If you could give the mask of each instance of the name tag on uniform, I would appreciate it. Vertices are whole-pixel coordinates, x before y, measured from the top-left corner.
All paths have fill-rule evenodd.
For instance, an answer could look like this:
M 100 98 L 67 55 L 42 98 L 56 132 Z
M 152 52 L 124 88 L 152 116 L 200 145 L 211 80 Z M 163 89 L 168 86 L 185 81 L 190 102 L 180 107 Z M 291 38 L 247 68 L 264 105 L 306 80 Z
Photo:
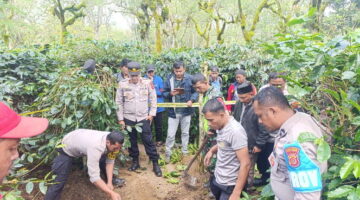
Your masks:
M 284 145 L 284 156 L 285 160 L 289 173 L 289 175 L 293 189 L 297 192 L 310 192 L 321 191 L 322 185 L 320 169 L 306 154 L 298 142 L 293 143 Z

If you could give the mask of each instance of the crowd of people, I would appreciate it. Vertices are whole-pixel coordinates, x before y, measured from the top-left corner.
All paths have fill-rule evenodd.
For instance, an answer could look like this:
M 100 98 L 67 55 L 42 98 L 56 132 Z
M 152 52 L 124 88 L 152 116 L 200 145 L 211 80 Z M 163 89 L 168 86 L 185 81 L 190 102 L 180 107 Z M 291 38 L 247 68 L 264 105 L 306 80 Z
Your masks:
M 140 136 L 146 152 L 153 164 L 153 171 L 156 177 L 162 177 L 157 147 L 165 146 L 165 161 L 169 163 L 175 142 L 175 136 L 180 123 L 181 135 L 181 150 L 184 155 L 188 155 L 189 130 L 194 109 L 193 104 L 199 101 L 199 95 L 203 96 L 201 111 L 204 117 L 202 124 L 208 138 L 203 154 L 209 177 L 208 187 L 213 197 L 218 200 L 239 200 L 242 191 L 252 192 L 255 187 L 269 183 L 277 199 L 284 200 L 320 199 L 322 187 L 321 174 L 327 170 L 327 163 L 317 161 L 316 145 L 312 142 L 298 143 L 297 138 L 302 132 L 309 132 L 321 138 L 324 128 L 312 117 L 301 110 L 297 102 L 289 102 L 286 96 L 288 95 L 285 74 L 277 72 L 270 73 L 268 83 L 257 90 L 255 85 L 246 79 L 247 73 L 242 68 L 235 71 L 235 82 L 229 86 L 225 100 L 221 91 L 224 84 L 218 67 L 212 65 L 208 78 L 200 73 L 192 75 L 188 74 L 184 62 L 180 61 L 173 63 L 173 72 L 164 80 L 156 74 L 156 66 L 149 64 L 146 68 L 146 76 L 141 76 L 141 65 L 137 62 L 123 59 L 119 66 L 120 72 L 115 74 L 118 85 L 116 93 L 117 114 L 118 122 L 121 128 L 141 124 Z M 113 177 L 114 161 L 123 145 L 124 136 L 121 130 L 109 132 L 85 129 L 79 129 L 66 134 L 62 141 L 63 147 L 58 149 L 58 154 L 52 165 L 53 172 L 56 176 L 54 184 L 50 185 L 45 197 L 46 200 L 60 199 L 61 192 L 68 177 L 74 158 L 86 156 L 90 181 L 106 193 L 114 200 L 122 199 L 114 189 L 114 184 L 123 183 L 123 179 Z M 18 156 L 17 148 L 20 138 L 33 136 L 45 131 L 48 124 L 47 119 L 21 117 L 3 103 L 0 103 L 0 151 L 2 155 L 0 159 L 0 184 L 8 173 L 12 163 Z M 128 171 L 134 171 L 140 168 L 137 130 L 133 128 L 128 134 L 130 139 L 129 156 L 133 159 Z M 156 105 L 163 102 L 182 103 L 185 107 L 162 108 Z M 167 134 L 164 133 L 162 126 L 165 110 L 167 114 Z M 256 167 L 262 177 L 254 178 Z M 227 105 L 226 101 L 236 101 L 235 105 Z M 152 124 L 155 132 L 153 139 Z

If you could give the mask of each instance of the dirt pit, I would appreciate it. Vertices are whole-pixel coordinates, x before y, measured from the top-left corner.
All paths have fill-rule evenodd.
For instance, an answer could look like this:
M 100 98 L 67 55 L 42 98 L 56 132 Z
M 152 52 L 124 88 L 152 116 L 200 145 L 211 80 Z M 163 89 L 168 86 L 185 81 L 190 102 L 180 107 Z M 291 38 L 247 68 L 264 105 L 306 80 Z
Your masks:
M 126 185 L 120 188 L 116 188 L 115 191 L 119 193 L 123 200 L 181 200 L 203 200 L 208 199 L 208 190 L 204 187 L 200 187 L 195 190 L 185 186 L 184 181 L 180 177 L 180 182 L 177 184 L 171 184 L 163 177 L 156 177 L 152 170 L 152 165 L 147 156 L 142 145 L 139 145 L 140 152 L 140 162 L 142 169 L 135 172 L 128 171 L 127 168 L 121 168 L 118 175 L 126 180 Z M 84 171 L 76 170 L 70 175 L 67 184 L 66 184 L 62 193 L 62 200 L 105 200 L 109 199 L 107 195 L 90 183 L 88 178 Z M 206 174 L 200 172 L 198 161 L 193 164 L 193 166 L 189 172 L 189 174 L 198 178 L 201 186 L 206 180 Z M 193 156 L 187 156 L 182 159 L 181 163 L 173 164 L 168 164 L 162 167 L 163 174 L 166 172 L 174 171 L 179 164 L 187 165 Z

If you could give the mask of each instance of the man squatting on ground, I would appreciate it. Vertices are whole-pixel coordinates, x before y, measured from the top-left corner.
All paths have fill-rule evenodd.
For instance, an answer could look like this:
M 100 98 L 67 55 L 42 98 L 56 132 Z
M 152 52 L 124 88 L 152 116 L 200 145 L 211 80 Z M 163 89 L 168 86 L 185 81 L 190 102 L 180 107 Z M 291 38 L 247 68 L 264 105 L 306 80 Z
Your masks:
M 208 121 L 210 128 L 217 131 L 217 144 L 211 148 L 204 158 L 204 164 L 208 166 L 213 155 L 217 153 L 217 159 L 215 169 L 215 178 L 211 182 L 211 190 L 217 200 L 239 200 L 242 191 L 246 183 L 246 180 L 249 172 L 250 164 L 247 143 L 247 137 L 244 129 L 239 122 L 238 122 L 231 116 L 230 116 L 226 110 L 224 102 L 221 98 L 216 98 L 208 101 L 204 106 L 202 111 Z
M 59 200 L 63 189 L 69 174 L 71 172 L 72 162 L 74 158 L 78 157 L 87 156 L 87 161 L 88 173 L 90 177 L 90 181 L 99 188 L 111 197 L 112 200 L 122 200 L 119 194 L 113 191 L 114 188 L 112 184 L 113 172 L 116 155 L 120 150 L 124 141 L 124 136 L 120 133 L 115 131 L 110 133 L 108 132 L 85 129 L 79 129 L 66 134 L 62 140 L 63 148 L 58 149 L 59 155 L 54 160 L 52 166 L 52 170 L 56 177 L 54 181 L 56 183 L 50 186 L 45 196 L 45 200 Z M 100 171 L 104 172 L 107 180 L 107 184 L 100 178 Z
M 317 159 L 317 150 L 316 145 L 312 142 L 307 142 L 301 143 L 297 142 L 299 135 L 306 132 L 311 133 L 318 138 L 322 137 L 324 128 L 311 116 L 302 112 L 294 112 L 284 94 L 277 88 L 272 86 L 263 89 L 255 96 L 253 105 L 254 111 L 259 118 L 259 122 L 263 124 L 268 131 L 272 131 L 279 130 L 276 136 L 274 148 L 272 153 L 269 158 L 271 168 L 270 183 L 277 200 L 319 200 L 321 197 L 322 183 L 321 174 L 325 172 L 327 168 L 327 162 L 319 162 Z

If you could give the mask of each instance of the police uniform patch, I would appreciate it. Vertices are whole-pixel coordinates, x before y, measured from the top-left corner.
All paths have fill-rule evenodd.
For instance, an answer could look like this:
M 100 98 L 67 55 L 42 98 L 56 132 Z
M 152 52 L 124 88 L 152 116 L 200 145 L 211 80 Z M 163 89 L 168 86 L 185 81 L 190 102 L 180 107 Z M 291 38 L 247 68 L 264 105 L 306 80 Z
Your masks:
M 310 192 L 321 191 L 322 187 L 321 175 L 319 166 L 316 165 L 307 155 L 304 150 L 298 142 L 294 142 L 292 143 L 284 145 L 284 157 L 285 161 L 288 171 L 292 186 L 295 192 Z
M 111 160 L 115 160 L 118 155 L 119 155 L 120 151 L 114 151 L 116 152 L 111 152 L 107 153 L 107 159 Z
M 289 163 L 290 166 L 295 168 L 299 166 L 300 165 L 299 154 L 300 149 L 296 147 L 289 147 L 285 149 L 285 153 L 288 159 Z

